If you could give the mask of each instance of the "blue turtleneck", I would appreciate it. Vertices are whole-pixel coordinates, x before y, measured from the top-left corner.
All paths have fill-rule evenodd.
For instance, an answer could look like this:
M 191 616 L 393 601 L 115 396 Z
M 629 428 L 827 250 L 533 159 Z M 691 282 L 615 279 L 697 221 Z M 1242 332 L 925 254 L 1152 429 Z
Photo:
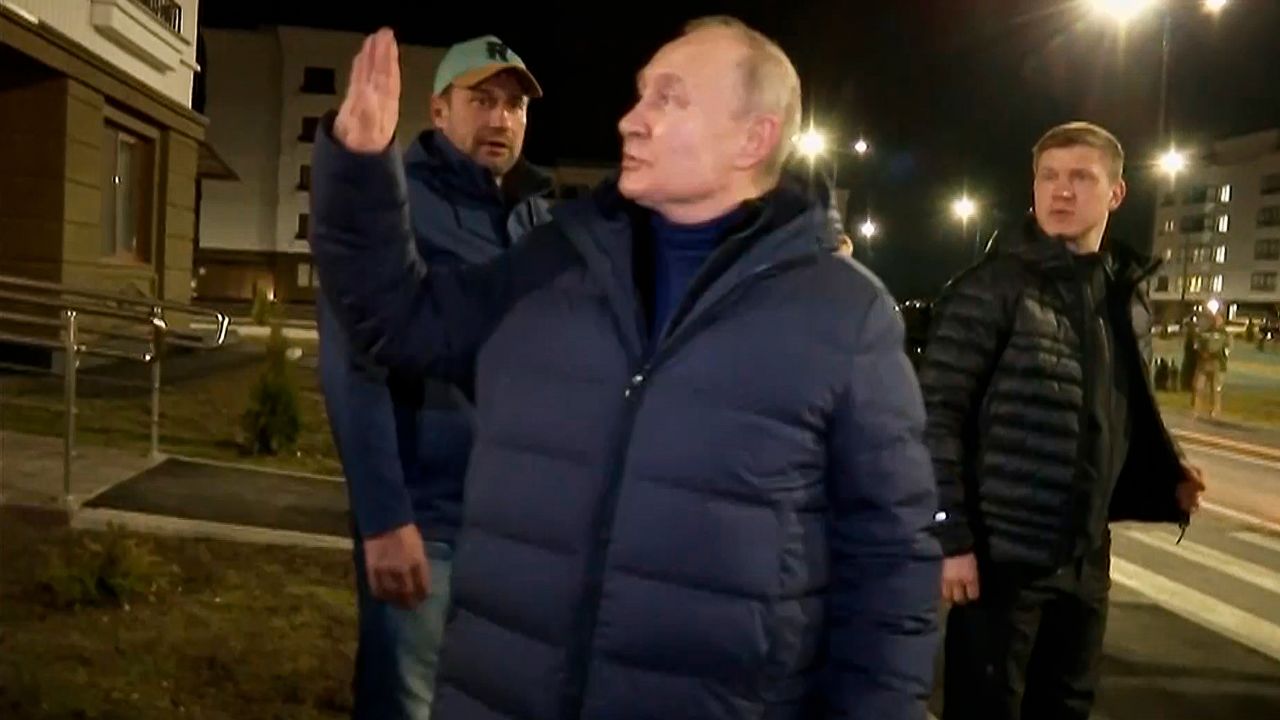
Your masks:
M 739 207 L 717 218 L 694 224 L 676 224 L 655 213 L 651 217 L 654 254 L 654 301 L 650 329 L 653 336 L 661 332 L 682 301 L 694 277 L 740 219 L 744 210 Z

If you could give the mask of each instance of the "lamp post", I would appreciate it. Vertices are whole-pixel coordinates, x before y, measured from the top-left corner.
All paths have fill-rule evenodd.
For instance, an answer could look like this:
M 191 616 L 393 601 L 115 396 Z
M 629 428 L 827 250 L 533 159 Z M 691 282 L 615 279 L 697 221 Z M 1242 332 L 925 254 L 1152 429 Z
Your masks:
M 1169 179 L 1170 193 L 1176 193 L 1176 186 L 1177 176 L 1187 168 L 1188 162 L 1186 155 L 1175 147 L 1171 147 L 1158 158 L 1157 163 L 1158 170 Z M 1189 282 L 1189 236 L 1178 228 L 1182 238 L 1181 248 L 1182 260 L 1182 275 L 1180 285 L 1180 303 L 1185 313 L 1185 307 Z
M 979 206 L 966 194 L 954 199 L 951 205 L 952 214 L 961 221 L 964 235 L 967 240 L 967 228 L 969 220 L 977 216 Z M 974 239 L 974 259 L 978 259 L 980 255 L 980 229 L 976 229 Z

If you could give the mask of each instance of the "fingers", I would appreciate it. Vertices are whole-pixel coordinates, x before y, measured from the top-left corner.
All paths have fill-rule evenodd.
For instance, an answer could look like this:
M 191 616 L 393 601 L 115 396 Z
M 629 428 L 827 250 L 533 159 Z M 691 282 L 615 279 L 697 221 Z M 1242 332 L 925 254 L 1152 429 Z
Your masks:
M 388 28 L 382 28 L 373 37 L 373 62 L 372 81 L 374 89 L 381 94 L 391 92 L 394 88 L 398 93 L 398 51 L 394 37 L 394 33 Z M 393 80 L 397 87 L 393 88 Z
M 428 567 L 426 563 L 421 561 L 411 565 L 409 576 L 411 592 L 411 599 L 415 605 L 426 599 L 429 593 L 429 578 Z
M 408 572 L 402 569 L 386 569 L 375 573 L 376 581 L 371 584 L 372 595 L 377 599 L 405 609 L 411 609 L 416 603 L 413 597 L 412 583 Z
M 963 579 L 962 586 L 968 601 L 977 601 L 980 595 L 978 578 L 975 574 Z
M 372 68 L 374 36 L 370 35 L 366 37 L 359 52 L 355 56 L 349 85 L 353 91 L 368 86 Z

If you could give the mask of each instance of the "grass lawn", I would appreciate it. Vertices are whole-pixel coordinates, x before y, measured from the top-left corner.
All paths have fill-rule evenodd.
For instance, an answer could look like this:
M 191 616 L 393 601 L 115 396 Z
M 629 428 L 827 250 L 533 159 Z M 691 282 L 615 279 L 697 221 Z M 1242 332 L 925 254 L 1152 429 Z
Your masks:
M 247 406 L 250 391 L 267 364 L 264 356 L 246 356 L 245 361 L 162 381 L 160 450 L 167 453 L 330 475 L 342 474 L 333 445 L 316 372 L 305 364 L 294 368 L 298 382 L 301 431 L 296 452 L 277 456 L 249 456 L 242 450 L 240 419 Z M 119 388 L 99 380 L 93 368 L 81 372 L 77 437 L 78 443 L 148 451 L 150 439 L 149 391 L 144 387 Z M 35 402 L 61 407 L 63 389 L 60 377 L 10 377 L 0 381 L 0 429 L 59 437 L 64 434 L 63 412 L 18 404 Z M 315 343 L 295 342 L 310 365 L 314 366 Z
M 80 718 L 147 720 L 166 718 L 343 718 L 350 713 L 350 677 L 355 641 L 354 598 L 351 561 L 345 552 L 77 531 L 39 525 L 11 513 L 0 518 L 0 716 L 8 720 Z M 101 587 L 125 576 L 136 590 L 126 604 L 114 602 L 68 607 L 65 581 L 61 592 L 49 589 L 68 574 L 51 571 L 50 557 Z M 88 558 L 114 557 L 115 564 L 95 565 Z

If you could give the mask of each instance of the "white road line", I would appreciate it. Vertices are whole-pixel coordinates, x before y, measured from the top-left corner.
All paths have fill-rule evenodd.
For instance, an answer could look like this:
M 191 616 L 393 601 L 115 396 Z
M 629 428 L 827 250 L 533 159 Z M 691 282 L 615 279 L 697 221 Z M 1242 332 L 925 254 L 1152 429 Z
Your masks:
M 1231 533 L 1231 537 L 1273 551 L 1280 552 L 1280 538 L 1278 538 L 1250 531 L 1240 531 Z
M 1210 434 L 1194 432 L 1183 429 L 1173 429 L 1174 435 L 1192 444 L 1198 443 L 1214 445 L 1218 447 L 1235 448 L 1243 452 L 1252 453 L 1280 462 L 1280 450 L 1269 446 L 1259 445 Z
M 1262 528 L 1280 534 L 1280 524 L 1251 514 L 1209 502 L 1202 502 L 1201 507 L 1205 510 L 1234 519 L 1240 522 Z
M 1280 573 L 1260 565 L 1239 559 L 1231 555 L 1192 541 L 1185 541 L 1177 546 L 1166 536 L 1149 531 L 1122 530 L 1121 535 L 1150 547 L 1204 566 L 1276 594 L 1280 595 Z
M 1200 625 L 1280 661 L 1280 627 L 1243 610 L 1117 557 L 1112 557 L 1112 580 L 1143 595 L 1155 604 Z
M 1186 443 L 1185 446 L 1188 451 L 1195 453 L 1205 453 L 1237 461 L 1256 465 L 1273 470 L 1280 470 L 1280 462 L 1245 455 L 1211 446 L 1192 443 Z

